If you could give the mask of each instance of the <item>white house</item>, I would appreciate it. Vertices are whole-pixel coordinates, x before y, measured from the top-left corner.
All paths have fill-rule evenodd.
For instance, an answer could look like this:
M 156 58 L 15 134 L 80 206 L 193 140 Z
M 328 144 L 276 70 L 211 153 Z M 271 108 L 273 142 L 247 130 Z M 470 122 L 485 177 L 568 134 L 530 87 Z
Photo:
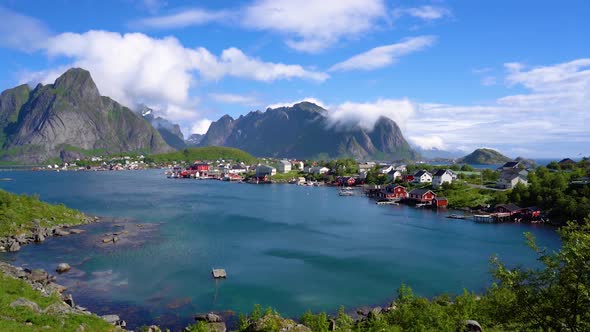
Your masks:
M 291 162 L 292 166 L 292 170 L 294 168 L 300 170 L 304 170 L 304 165 L 303 161 L 296 160 L 292 160 Z
M 414 176 L 414 182 L 417 183 L 431 183 L 432 181 L 432 174 L 425 170 L 419 170 Z
M 401 171 L 399 172 L 403 173 L 407 172 L 407 168 L 406 165 L 398 165 L 394 167 L 394 170 Z
M 277 171 L 276 168 L 266 165 L 258 165 L 256 168 L 256 177 L 258 177 L 271 176 L 276 175 Z
M 366 171 L 368 171 L 372 169 L 376 164 L 373 162 L 367 162 L 365 163 L 359 163 L 358 166 L 359 172 Z
M 329 172 L 330 170 L 330 169 L 326 167 L 317 166 L 309 168 L 309 173 L 312 174 L 324 174 Z
M 381 174 L 387 174 L 394 169 L 394 167 L 390 165 L 384 165 L 386 166 L 382 166 L 379 170 Z
M 511 189 L 515 187 L 519 183 L 526 185 L 528 185 L 527 177 L 524 172 L 505 170 L 500 175 L 500 177 L 496 185 L 496 187 L 504 189 Z
M 449 170 L 441 169 L 435 172 L 432 178 L 432 182 L 433 188 L 437 188 L 441 186 L 445 183 L 452 183 L 453 179 L 453 175 Z
M 402 174 L 400 171 L 393 169 L 387 173 L 389 181 L 394 181 L 399 178 L 401 179 L 402 175 Z
M 277 171 L 280 173 L 286 173 L 290 172 L 292 168 L 292 164 L 289 161 L 285 160 L 280 160 L 278 164 L 277 165 Z
M 228 169 L 227 173 L 232 174 L 242 174 L 247 172 L 247 170 L 245 166 L 244 165 L 236 164 L 235 164 Z

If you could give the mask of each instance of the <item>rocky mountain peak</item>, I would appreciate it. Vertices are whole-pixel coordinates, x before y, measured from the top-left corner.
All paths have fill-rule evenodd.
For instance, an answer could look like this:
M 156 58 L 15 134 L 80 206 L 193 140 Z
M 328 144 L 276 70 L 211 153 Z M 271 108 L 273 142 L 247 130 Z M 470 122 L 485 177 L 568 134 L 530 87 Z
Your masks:
M 95 101 L 100 100 L 100 93 L 89 71 L 79 68 L 71 68 L 59 77 L 58 77 L 53 85 L 54 89 L 76 99 L 90 101 Z

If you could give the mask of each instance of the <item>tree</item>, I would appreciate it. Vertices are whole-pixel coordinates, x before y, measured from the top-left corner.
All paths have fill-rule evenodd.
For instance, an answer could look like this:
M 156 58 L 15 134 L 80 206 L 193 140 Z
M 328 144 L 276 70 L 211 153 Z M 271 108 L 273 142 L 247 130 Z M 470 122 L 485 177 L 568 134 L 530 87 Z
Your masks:
M 558 231 L 563 244 L 561 249 L 557 252 L 549 253 L 544 249 L 539 248 L 531 234 L 527 234 L 528 245 L 537 253 L 539 261 L 543 264 L 543 268 L 519 268 L 509 269 L 496 258 L 491 259 L 494 265 L 494 276 L 499 282 L 499 287 L 513 293 L 515 297 L 510 308 L 516 322 L 522 325 L 524 330 L 581 331 L 590 331 L 590 218 L 586 218 L 583 224 L 570 222 Z
M 471 172 L 475 170 L 473 167 L 467 164 L 465 164 L 461 167 L 461 171 L 464 171 Z

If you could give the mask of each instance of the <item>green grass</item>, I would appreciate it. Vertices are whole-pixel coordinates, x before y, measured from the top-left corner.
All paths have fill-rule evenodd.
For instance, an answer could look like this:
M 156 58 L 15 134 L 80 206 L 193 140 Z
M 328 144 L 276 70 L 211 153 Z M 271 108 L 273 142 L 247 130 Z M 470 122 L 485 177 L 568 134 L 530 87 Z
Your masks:
M 0 331 L 76 331 L 80 326 L 84 326 L 84 331 L 114 331 L 115 327 L 109 324 L 97 316 L 92 315 L 74 314 L 66 314 L 62 315 L 48 314 L 41 312 L 36 312 L 29 308 L 25 307 L 18 307 L 14 308 L 9 305 L 19 298 L 24 298 L 34 302 L 40 307 L 41 311 L 45 309 L 49 306 L 60 301 L 57 295 L 47 296 L 43 296 L 40 292 L 33 290 L 31 286 L 24 281 L 6 276 L 0 273 Z
M 98 156 L 107 154 L 107 153 L 106 149 L 96 149 L 88 150 L 78 147 L 66 144 L 63 145 L 59 147 L 60 150 L 77 152 L 87 157 Z
M 278 171 L 275 175 L 271 176 L 271 180 L 280 181 L 288 181 L 294 178 L 297 178 L 305 175 L 305 173 L 297 171 L 291 171 L 287 173 L 278 173 Z
M 7 236 L 19 234 L 28 234 L 33 224 L 33 220 L 37 219 L 41 221 L 41 226 L 47 227 L 52 225 L 61 224 L 75 225 L 84 223 L 85 215 L 78 211 L 70 209 L 62 205 L 54 205 L 42 202 L 36 196 L 20 195 L 13 194 L 0 189 L 0 236 Z
M 191 163 L 195 161 L 195 160 L 212 161 L 220 159 L 241 162 L 252 163 L 256 161 L 256 158 L 242 150 L 234 148 L 214 146 L 206 147 L 187 148 L 183 150 L 168 153 L 151 155 L 146 158 L 146 162 L 165 163 L 185 161 Z
M 446 197 L 448 200 L 450 208 L 460 208 L 482 206 L 489 204 L 493 201 L 495 193 L 490 190 L 474 188 L 468 186 L 457 182 L 452 183 L 454 184 L 443 186 L 443 190 L 436 190 L 437 195 Z

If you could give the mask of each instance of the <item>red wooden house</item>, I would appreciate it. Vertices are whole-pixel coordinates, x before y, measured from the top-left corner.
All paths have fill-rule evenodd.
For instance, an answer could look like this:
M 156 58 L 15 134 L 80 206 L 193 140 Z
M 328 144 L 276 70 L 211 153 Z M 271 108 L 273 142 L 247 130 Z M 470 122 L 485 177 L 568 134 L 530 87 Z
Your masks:
M 407 183 L 414 182 L 415 178 L 414 175 L 413 175 L 407 174 L 409 175 L 403 175 L 402 180 Z
M 394 199 L 400 199 L 407 198 L 408 194 L 406 188 L 400 185 L 396 185 L 398 186 L 388 186 L 386 190 L 385 198 Z
M 495 210 L 495 212 L 500 213 L 507 213 L 511 216 L 518 214 L 522 212 L 522 209 L 516 205 L 511 203 L 507 204 L 500 204 L 496 205 Z
M 413 190 L 409 192 L 409 198 L 415 201 L 422 203 L 431 202 L 436 198 L 436 194 L 430 190 L 422 188 L 417 188 L 419 189 L 413 189 Z
M 438 208 L 446 208 L 448 204 L 448 200 L 444 197 L 435 197 L 433 200 L 433 204 Z

